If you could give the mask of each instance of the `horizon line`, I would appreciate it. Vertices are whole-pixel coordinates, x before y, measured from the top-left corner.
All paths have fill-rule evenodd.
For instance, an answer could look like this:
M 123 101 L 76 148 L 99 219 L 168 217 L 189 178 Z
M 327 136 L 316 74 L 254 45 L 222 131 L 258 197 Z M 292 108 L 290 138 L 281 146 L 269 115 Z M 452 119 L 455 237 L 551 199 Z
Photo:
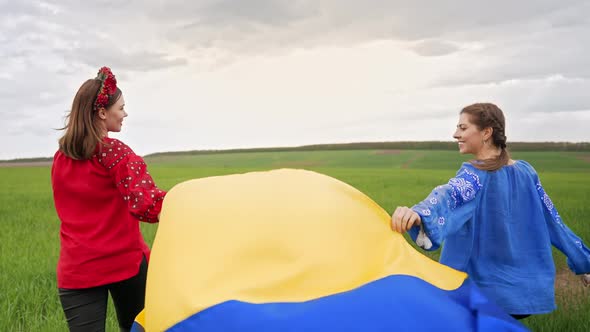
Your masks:
M 145 157 L 152 157 L 160 155 L 183 154 L 196 154 L 248 152 L 273 152 L 295 150 L 332 150 L 330 149 L 342 150 L 346 148 L 357 149 L 365 149 L 394 148 L 395 145 L 405 144 L 409 145 L 416 144 L 420 145 L 433 144 L 443 144 L 436 149 L 451 149 L 450 145 L 456 145 L 455 141 L 428 140 L 426 141 L 412 140 L 414 141 L 374 141 L 339 143 L 325 143 L 290 146 L 274 146 L 258 147 L 236 148 L 208 149 L 196 149 L 152 152 L 142 156 Z M 590 151 L 590 141 L 581 141 L 577 142 L 567 141 L 517 141 L 507 143 L 508 148 L 516 146 L 518 151 L 529 145 L 546 145 L 543 150 L 549 150 L 553 147 L 568 145 L 581 146 L 584 148 L 579 151 Z M 0 159 L 0 162 L 4 163 L 30 161 L 45 161 L 52 160 L 53 157 L 42 157 L 29 157 L 6 159 Z M 433 148 L 424 146 L 418 147 L 415 146 L 411 147 L 395 146 L 398 149 L 418 149 Z

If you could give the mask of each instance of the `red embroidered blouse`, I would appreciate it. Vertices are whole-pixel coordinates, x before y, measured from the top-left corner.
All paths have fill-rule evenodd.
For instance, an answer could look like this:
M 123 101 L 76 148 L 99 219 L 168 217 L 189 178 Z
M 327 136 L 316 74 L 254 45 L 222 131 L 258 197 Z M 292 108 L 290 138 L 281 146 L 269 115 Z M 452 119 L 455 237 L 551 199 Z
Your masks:
M 141 234 L 138 221 L 157 222 L 166 191 L 159 190 L 150 175 L 142 158 L 134 153 L 128 146 L 116 139 L 106 138 L 102 141 L 108 145 L 88 160 L 73 160 L 59 151 L 55 153 L 51 175 L 55 207 L 61 223 L 60 235 L 61 245 L 60 255 L 57 267 L 57 282 L 59 288 L 74 289 L 94 287 L 127 279 L 137 274 L 143 255 L 149 258 L 149 249 Z

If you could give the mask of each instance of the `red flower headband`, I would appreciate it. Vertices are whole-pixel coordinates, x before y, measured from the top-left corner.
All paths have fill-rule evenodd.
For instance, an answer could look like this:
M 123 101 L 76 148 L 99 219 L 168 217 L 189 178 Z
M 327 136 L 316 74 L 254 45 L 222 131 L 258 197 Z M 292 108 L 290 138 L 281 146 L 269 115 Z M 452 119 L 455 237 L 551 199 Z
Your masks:
M 117 88 L 117 83 L 116 79 L 114 75 L 108 67 L 102 67 L 98 72 L 96 79 L 99 79 L 102 83 L 94 104 L 94 109 L 97 110 L 102 107 L 105 107 L 108 103 L 110 95 L 111 96 L 116 92 Z

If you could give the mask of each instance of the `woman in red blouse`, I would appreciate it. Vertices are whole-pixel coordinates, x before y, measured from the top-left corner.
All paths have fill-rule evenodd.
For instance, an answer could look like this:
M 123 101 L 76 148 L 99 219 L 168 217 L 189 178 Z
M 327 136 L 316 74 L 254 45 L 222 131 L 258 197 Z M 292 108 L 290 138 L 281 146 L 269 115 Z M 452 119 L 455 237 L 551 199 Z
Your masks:
M 119 132 L 126 116 L 124 99 L 109 68 L 104 67 L 99 70 L 97 77 L 84 82 L 75 96 L 63 137 L 59 141 L 59 148 L 54 157 L 51 175 L 55 207 L 61 223 L 60 235 L 61 247 L 57 270 L 57 281 L 60 298 L 70 331 L 104 331 L 108 293 L 110 292 L 116 309 L 119 325 L 122 331 L 129 330 L 135 317 L 144 307 L 145 287 L 149 249 L 140 232 L 139 221 L 157 223 L 165 192 L 157 188 L 143 160 L 121 141 L 108 137 L 108 132 Z

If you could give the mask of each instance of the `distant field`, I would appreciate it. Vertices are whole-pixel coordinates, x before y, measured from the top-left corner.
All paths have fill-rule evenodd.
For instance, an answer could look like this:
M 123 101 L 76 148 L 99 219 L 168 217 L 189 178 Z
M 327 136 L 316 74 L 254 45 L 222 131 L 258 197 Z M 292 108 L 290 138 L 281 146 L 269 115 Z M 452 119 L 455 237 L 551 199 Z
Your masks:
M 458 153 L 450 151 L 408 150 L 388 150 L 260 152 L 230 153 L 173 156 L 165 155 L 146 158 L 151 174 L 162 189 L 169 189 L 181 181 L 209 176 L 282 168 L 302 168 L 316 171 L 332 176 L 350 184 L 365 193 L 390 213 L 398 205 L 411 205 L 424 198 L 434 186 L 445 182 L 454 175 L 463 159 Z M 66 327 L 56 290 L 55 270 L 59 249 L 59 222 L 54 212 L 50 183 L 50 166 L 40 165 L 28 167 L 22 165 L 18 167 L 0 167 L 1 188 L 0 193 L 0 224 L 2 228 L 0 246 L 0 331 L 64 331 Z M 518 152 L 512 157 L 527 160 L 539 171 L 542 182 L 567 224 L 589 244 L 590 236 L 590 152 Z M 564 256 L 555 250 L 558 277 L 556 283 L 559 309 L 552 314 L 529 318 L 522 321 L 535 331 L 590 331 L 590 289 L 582 288 L 579 280 L 568 271 Z M 145 225 L 141 226 L 148 243 L 152 242 L 158 225 Z M 108 322 L 109 331 L 118 331 L 111 305 Z M 437 252 L 430 257 L 437 258 Z

